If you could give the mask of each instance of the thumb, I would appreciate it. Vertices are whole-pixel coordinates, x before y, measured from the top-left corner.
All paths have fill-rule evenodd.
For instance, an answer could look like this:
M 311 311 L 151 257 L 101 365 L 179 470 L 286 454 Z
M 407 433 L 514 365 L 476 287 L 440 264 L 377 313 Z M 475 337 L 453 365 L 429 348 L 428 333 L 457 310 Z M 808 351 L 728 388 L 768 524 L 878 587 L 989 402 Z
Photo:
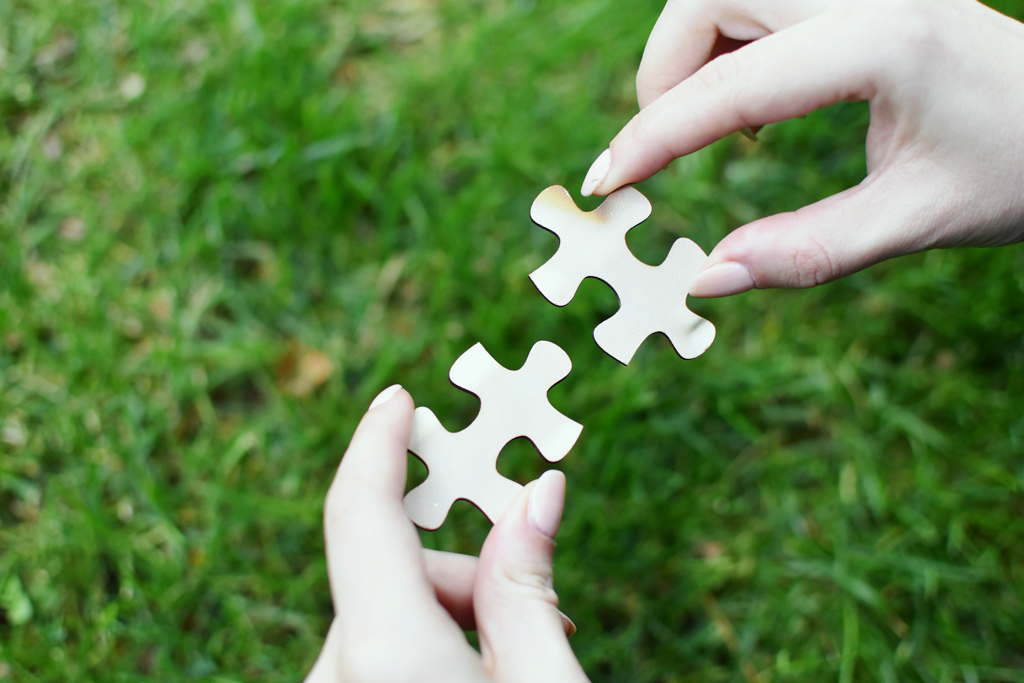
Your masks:
M 510 505 L 490 533 L 481 551 L 474 590 L 474 611 L 484 664 L 495 678 L 502 681 L 587 681 L 586 676 L 570 648 L 553 584 L 553 538 L 561 521 L 565 490 L 565 475 L 553 470 L 544 473 L 538 480 L 527 485 Z
M 838 279 L 886 259 L 942 245 L 939 230 L 957 210 L 955 195 L 923 190 L 933 183 L 906 168 L 870 178 L 860 185 L 793 212 L 766 217 L 734 230 L 715 247 L 691 285 L 689 294 L 696 297 L 716 297 L 732 295 L 753 289 L 811 287 Z

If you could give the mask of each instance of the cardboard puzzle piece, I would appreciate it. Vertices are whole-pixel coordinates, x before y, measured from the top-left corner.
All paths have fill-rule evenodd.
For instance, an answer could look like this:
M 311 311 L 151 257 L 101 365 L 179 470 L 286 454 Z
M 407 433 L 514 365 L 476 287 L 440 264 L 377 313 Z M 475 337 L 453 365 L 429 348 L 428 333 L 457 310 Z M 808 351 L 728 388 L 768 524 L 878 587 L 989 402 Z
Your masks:
M 652 210 L 650 202 L 636 189 L 627 185 L 615 191 L 595 210 L 586 213 L 578 208 L 565 188 L 554 185 L 543 191 L 532 204 L 531 217 L 535 223 L 558 236 L 560 243 L 555 255 L 529 276 L 544 297 L 557 306 L 564 306 L 571 301 L 583 279 L 593 277 L 602 280 L 614 290 L 620 302 L 619 310 L 594 330 L 595 341 L 604 351 L 623 364 L 628 364 L 644 340 L 656 332 L 664 332 L 681 358 L 692 359 L 703 353 L 715 339 L 714 325 L 691 311 L 685 306 L 689 288 L 707 257 L 701 248 L 689 239 L 677 239 L 662 265 L 651 266 L 639 261 L 630 251 L 625 240 L 626 233 L 649 217 Z
M 494 523 L 523 486 L 497 473 L 496 462 L 502 448 L 515 438 L 525 437 L 531 440 L 546 460 L 553 462 L 562 459 L 576 442 L 583 427 L 559 412 L 548 402 L 547 391 L 567 376 L 571 369 L 571 360 L 561 348 L 549 341 L 539 341 L 533 347 L 523 367 L 515 371 L 504 368 L 478 343 L 461 355 L 449 370 L 452 384 L 478 396 L 482 405 L 473 424 L 456 433 L 448 432 L 429 408 L 419 406 L 414 414 L 409 450 L 427 465 L 428 478 L 405 496 L 405 506 L 408 516 L 421 528 L 433 530 L 441 526 L 454 502 L 461 498 L 473 503 Z

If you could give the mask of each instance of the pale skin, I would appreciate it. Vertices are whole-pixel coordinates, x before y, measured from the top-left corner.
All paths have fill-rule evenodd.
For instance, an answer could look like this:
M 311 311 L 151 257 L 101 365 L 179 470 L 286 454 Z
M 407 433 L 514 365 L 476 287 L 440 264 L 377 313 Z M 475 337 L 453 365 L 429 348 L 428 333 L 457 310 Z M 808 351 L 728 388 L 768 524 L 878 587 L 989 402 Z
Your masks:
M 767 217 L 736 229 L 714 248 L 690 294 L 719 297 L 761 287 L 814 287 L 888 258 L 935 247 L 1004 245 L 1024 240 L 1024 128 L 1018 122 L 1024 107 L 1024 25 L 967 0 L 670 0 L 650 37 L 636 81 L 641 112 L 619 133 L 584 181 L 583 194 L 604 194 L 655 174 L 672 161 L 736 131 L 782 121 L 843 100 L 866 100 L 872 111 L 867 143 L 868 176 L 858 186 L 791 213 Z M 322 652 L 306 681 L 345 683 L 587 681 L 568 643 L 569 623 L 557 609 L 552 570 L 553 541 L 562 512 L 566 480 L 555 472 L 527 485 L 489 534 L 479 559 L 424 550 L 402 507 L 413 400 L 403 389 L 386 389 L 360 422 L 324 505 L 327 558 L 335 616 Z M 482 651 L 476 652 L 464 639 L 462 629 L 477 628 Z
M 588 681 L 567 641 L 574 627 L 559 611 L 553 584 L 553 539 L 561 519 L 565 489 L 565 476 L 553 470 L 526 486 L 489 533 L 479 558 L 425 550 L 403 507 L 408 443 L 414 405 L 409 394 L 399 388 L 388 388 L 364 416 L 346 452 L 326 499 L 324 514 L 328 570 L 335 615 L 320 655 L 306 682 L 389 683 L 583 682 Z M 462 630 L 477 629 L 480 653 L 468 644 Z
M 889 258 L 932 248 L 1006 245 L 1024 240 L 1024 129 L 1019 122 L 1024 106 L 1024 25 L 970 0 L 670 0 L 650 36 L 636 81 L 640 111 L 611 142 L 609 152 L 596 162 L 583 185 L 583 193 L 605 195 L 623 185 L 650 177 L 678 157 L 692 153 L 733 132 L 791 119 L 841 101 L 869 101 L 871 121 L 866 141 L 868 176 L 857 186 L 790 213 L 769 216 L 734 230 L 714 248 L 690 292 L 694 296 L 725 296 L 756 288 L 808 287 L 829 282 Z

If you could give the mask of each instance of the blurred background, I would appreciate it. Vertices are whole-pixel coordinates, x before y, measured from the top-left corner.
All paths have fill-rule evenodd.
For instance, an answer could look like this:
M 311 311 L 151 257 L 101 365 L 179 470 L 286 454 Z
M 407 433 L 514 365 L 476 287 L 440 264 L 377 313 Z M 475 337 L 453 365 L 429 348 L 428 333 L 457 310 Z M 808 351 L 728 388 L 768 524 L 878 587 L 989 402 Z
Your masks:
M 298 680 L 313 662 L 332 614 L 323 556 L 321 502 L 356 422 L 379 389 L 398 381 L 454 431 L 472 422 L 479 403 L 447 382 L 451 362 L 478 340 L 507 367 L 520 367 L 536 339 L 554 340 L 573 357 L 574 372 L 550 393 L 554 405 L 586 428 L 563 463 L 570 490 L 555 563 L 562 608 L 580 628 L 572 644 L 593 681 L 1024 681 L 1024 247 L 942 251 L 902 258 L 814 290 L 756 292 L 692 304 L 719 329 L 715 345 L 696 361 L 682 361 L 663 337 L 650 338 L 626 368 L 597 349 L 591 330 L 618 307 L 613 291 L 590 279 L 565 310 L 547 304 L 526 276 L 556 251 L 557 239 L 528 220 L 533 197 L 552 183 L 577 191 L 587 168 L 636 109 L 633 78 L 661 0 L 290 0 L 0 1 L 0 681 Z M 848 103 L 763 130 L 757 144 L 733 135 L 638 186 L 654 203 L 654 217 L 628 237 L 635 255 L 657 265 L 681 235 L 709 250 L 730 230 L 759 216 L 800 207 L 862 180 L 867 106 Z M 476 553 L 490 524 L 462 501 L 439 532 L 422 534 L 429 547 Z M 516 441 L 500 457 L 500 471 L 524 483 L 549 467 L 529 443 Z M 1024 18 L 1021 0 L 1000 0 L 999 10 Z M 426 472 L 412 457 L 411 484 Z

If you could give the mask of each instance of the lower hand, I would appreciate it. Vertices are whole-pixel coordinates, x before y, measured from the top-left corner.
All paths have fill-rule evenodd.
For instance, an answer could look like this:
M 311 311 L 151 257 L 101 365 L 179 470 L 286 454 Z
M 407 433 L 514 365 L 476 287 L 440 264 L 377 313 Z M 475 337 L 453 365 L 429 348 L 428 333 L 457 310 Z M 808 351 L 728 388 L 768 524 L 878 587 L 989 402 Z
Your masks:
M 587 680 L 567 641 L 571 623 L 558 611 L 552 571 L 553 539 L 561 519 L 565 488 L 564 475 L 553 470 L 526 486 L 489 533 L 479 558 L 422 549 L 417 530 L 406 516 L 402 501 L 406 480 L 407 450 L 413 410 L 410 394 L 398 388 L 384 391 L 360 423 L 327 496 L 324 513 L 328 568 L 335 615 L 322 651 L 306 682 L 339 681 L 346 683 L 417 682 L 583 682 Z M 478 630 L 480 653 L 467 644 L 462 629 Z
M 670 0 L 650 37 L 636 82 L 642 111 L 621 131 L 588 174 L 583 193 L 607 194 L 620 186 L 647 178 L 676 158 L 695 151 L 732 132 L 797 117 L 839 101 L 870 101 L 871 120 L 867 138 L 868 177 L 858 186 L 791 213 L 769 216 L 735 230 L 715 247 L 689 293 L 696 296 L 723 296 L 756 288 L 812 286 L 830 281 L 891 257 L 937 247 L 1004 245 L 1024 240 L 1024 130 L 1018 121 L 1024 108 L 1024 25 L 970 0 Z

